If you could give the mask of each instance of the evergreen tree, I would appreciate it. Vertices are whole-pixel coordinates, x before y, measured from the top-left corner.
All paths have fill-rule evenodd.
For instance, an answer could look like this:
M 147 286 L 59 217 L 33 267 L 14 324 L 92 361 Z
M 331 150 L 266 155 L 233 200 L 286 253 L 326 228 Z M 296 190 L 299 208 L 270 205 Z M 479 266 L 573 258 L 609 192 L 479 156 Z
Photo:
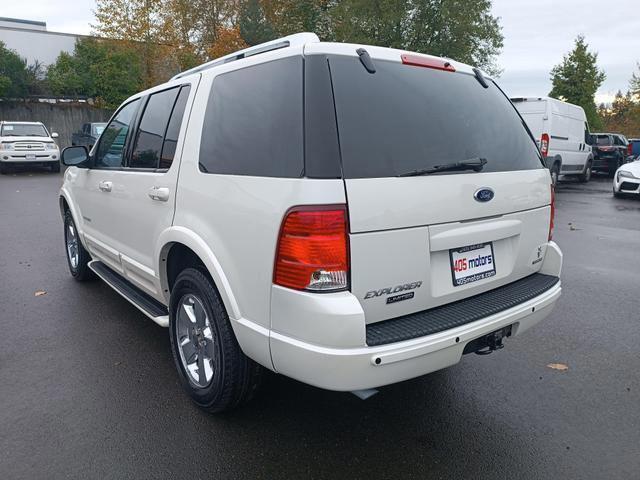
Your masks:
M 597 53 L 589 51 L 584 37 L 580 35 L 576 38 L 574 49 L 564 57 L 562 62 L 554 67 L 551 71 L 552 90 L 548 95 L 581 106 L 584 110 L 590 125 L 592 129 L 599 129 L 602 124 L 597 113 L 595 101 L 595 94 L 606 78 L 604 71 L 600 70 L 597 65 Z
M 241 36 L 244 41 L 250 46 L 256 45 L 274 39 L 275 35 L 274 29 L 266 17 L 264 9 L 259 0 L 245 0 L 240 10 L 238 22 Z

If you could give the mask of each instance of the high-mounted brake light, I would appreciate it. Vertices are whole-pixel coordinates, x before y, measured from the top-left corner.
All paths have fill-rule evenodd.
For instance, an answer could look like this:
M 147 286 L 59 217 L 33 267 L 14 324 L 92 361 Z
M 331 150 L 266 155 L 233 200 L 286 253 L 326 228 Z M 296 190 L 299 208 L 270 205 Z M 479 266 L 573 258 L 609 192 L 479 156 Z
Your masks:
M 554 224 L 555 212 L 555 190 L 553 184 L 551 184 L 551 192 L 550 215 L 550 219 L 549 228 L 548 241 L 552 240 Z
M 406 54 L 401 54 L 402 64 L 408 65 L 424 67 L 440 70 L 454 72 L 456 71 L 452 64 L 449 61 L 440 59 L 416 55 Z
M 543 133 L 541 137 L 540 151 L 541 151 L 543 158 L 546 158 L 548 154 L 549 148 L 549 136 L 547 133 Z
M 282 223 L 276 253 L 274 271 L 274 284 L 298 290 L 317 291 L 334 291 L 348 288 L 349 268 L 347 213 L 345 205 L 328 205 L 326 206 L 307 206 L 295 207 L 288 211 Z

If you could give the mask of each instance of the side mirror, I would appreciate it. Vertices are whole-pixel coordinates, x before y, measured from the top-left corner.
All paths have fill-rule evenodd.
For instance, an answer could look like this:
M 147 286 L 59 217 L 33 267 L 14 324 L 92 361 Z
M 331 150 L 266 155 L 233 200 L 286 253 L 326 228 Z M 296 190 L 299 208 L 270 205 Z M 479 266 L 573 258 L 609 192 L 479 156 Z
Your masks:
M 82 168 L 88 168 L 88 163 L 89 157 L 87 149 L 85 146 L 72 146 L 64 149 L 61 155 L 62 163 L 67 166 L 76 166 Z
M 52 132 L 51 134 L 51 138 L 55 138 L 54 139 L 59 137 L 59 134 L 55 132 Z

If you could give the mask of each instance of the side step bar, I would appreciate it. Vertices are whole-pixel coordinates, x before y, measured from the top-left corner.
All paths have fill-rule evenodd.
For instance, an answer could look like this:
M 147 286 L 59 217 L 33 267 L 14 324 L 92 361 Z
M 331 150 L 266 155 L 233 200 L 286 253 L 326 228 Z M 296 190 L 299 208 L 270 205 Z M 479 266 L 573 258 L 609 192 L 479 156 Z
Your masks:
M 169 319 L 167 307 L 134 285 L 129 281 L 100 261 L 94 260 L 88 263 L 90 269 L 117 292 L 160 326 L 169 327 Z

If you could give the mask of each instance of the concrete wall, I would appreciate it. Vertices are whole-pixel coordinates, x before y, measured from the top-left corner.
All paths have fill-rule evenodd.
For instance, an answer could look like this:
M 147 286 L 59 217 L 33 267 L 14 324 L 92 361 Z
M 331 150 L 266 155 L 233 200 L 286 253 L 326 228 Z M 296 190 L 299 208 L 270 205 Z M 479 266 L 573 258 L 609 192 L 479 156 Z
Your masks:
M 63 148 L 71 145 L 71 135 L 81 129 L 83 123 L 107 121 L 111 113 L 106 110 L 96 108 L 86 103 L 79 102 L 59 103 L 46 103 L 34 101 L 0 101 L 0 121 L 38 121 L 44 123 L 50 132 L 57 132 L 60 136 L 58 140 L 59 147 Z

